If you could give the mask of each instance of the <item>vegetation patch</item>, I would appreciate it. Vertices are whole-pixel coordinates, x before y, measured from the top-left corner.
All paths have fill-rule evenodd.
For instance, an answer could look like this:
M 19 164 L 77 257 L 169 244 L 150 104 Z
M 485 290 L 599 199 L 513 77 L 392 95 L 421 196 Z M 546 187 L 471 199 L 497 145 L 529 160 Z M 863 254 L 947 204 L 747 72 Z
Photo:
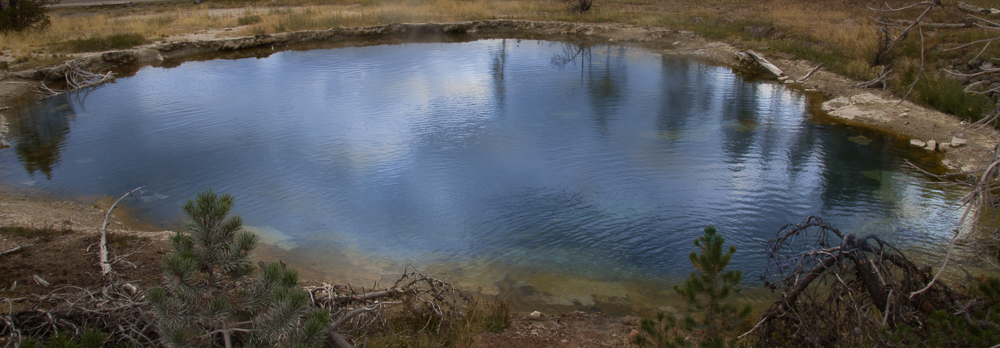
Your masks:
M 136 33 L 117 33 L 104 36 L 94 36 L 84 39 L 75 39 L 67 41 L 64 44 L 68 51 L 75 52 L 96 52 L 120 49 L 125 49 L 145 44 L 149 42 L 143 35 Z
M 257 14 L 253 14 L 248 12 L 242 16 L 237 19 L 237 24 L 241 26 L 254 24 L 259 23 L 263 20 L 261 16 Z

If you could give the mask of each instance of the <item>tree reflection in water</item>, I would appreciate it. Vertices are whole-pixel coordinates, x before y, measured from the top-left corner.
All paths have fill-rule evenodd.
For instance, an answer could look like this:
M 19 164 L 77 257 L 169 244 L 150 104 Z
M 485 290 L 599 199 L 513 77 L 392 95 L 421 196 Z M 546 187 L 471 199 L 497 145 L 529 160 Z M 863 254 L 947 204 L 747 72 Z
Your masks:
M 10 125 L 11 137 L 16 140 L 15 151 L 18 159 L 32 176 L 37 171 L 45 175 L 47 179 L 51 179 L 51 172 L 58 164 L 60 159 L 59 152 L 64 148 L 69 130 L 69 120 L 76 115 L 72 106 L 69 95 L 62 94 L 39 101 L 40 107 L 36 105 L 29 105 L 10 114 L 22 116 L 13 118 Z

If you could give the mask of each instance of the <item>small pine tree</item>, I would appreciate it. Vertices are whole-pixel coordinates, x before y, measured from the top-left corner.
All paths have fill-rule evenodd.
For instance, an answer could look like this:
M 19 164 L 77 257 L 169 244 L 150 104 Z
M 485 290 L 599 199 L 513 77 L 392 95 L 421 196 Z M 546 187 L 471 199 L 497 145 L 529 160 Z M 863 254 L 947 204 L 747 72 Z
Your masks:
M 321 309 L 309 310 L 308 296 L 298 285 L 298 274 L 277 263 L 264 265 L 258 275 L 254 276 L 257 267 L 253 265 L 250 254 L 257 244 L 257 237 L 252 233 L 242 229 L 242 219 L 237 216 L 226 218 L 235 200 L 228 194 L 220 195 L 209 189 L 184 205 L 183 209 L 190 219 L 187 229 L 176 233 L 169 239 L 174 252 L 167 256 L 163 263 L 165 287 L 149 289 L 146 296 L 154 307 L 158 333 L 163 343 L 169 347 L 247 346 L 276 347 L 286 346 L 307 347 L 322 345 L 330 315 Z
M 732 245 L 726 253 L 723 248 L 724 239 L 713 226 L 705 227 L 704 235 L 693 241 L 701 252 L 692 252 L 689 257 L 698 272 L 693 272 L 682 286 L 674 286 L 674 291 L 684 297 L 688 305 L 686 314 L 679 327 L 675 317 L 659 312 L 655 321 L 647 318 L 641 320 L 641 327 L 646 336 L 640 335 L 635 337 L 636 344 L 652 344 L 663 347 L 682 347 L 690 344 L 682 338 L 671 331 L 682 330 L 703 333 L 699 347 L 726 347 L 735 339 L 725 340 L 724 335 L 736 335 L 735 331 L 745 325 L 752 307 L 748 305 L 741 309 L 724 302 L 729 295 L 740 291 L 741 271 L 724 271 L 736 249 Z M 700 313 L 701 321 L 694 319 L 693 313 Z

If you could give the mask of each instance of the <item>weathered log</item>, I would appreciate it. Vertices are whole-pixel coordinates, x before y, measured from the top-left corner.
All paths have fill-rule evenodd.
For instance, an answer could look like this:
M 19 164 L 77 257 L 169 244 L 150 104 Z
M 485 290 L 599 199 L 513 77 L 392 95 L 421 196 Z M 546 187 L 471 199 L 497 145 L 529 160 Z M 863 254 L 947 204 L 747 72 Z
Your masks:
M 784 72 L 780 69 L 771 63 L 762 55 L 752 50 L 748 50 L 745 52 L 737 51 L 736 55 L 740 61 L 755 64 L 763 68 L 769 72 L 777 77 L 781 77 L 785 76 Z
M 988 9 L 979 7 L 962 2 L 958 2 L 957 6 L 960 10 L 971 13 L 980 14 L 989 14 L 992 12 Z
M 23 245 L 20 245 L 16 247 L 2 252 L 0 252 L 0 256 L 5 256 L 11 254 L 17 253 L 25 250 L 27 248 Z
M 785 75 L 783 71 L 776 66 L 771 63 L 762 55 L 752 50 L 748 50 L 747 53 L 752 57 L 763 67 L 776 76 L 780 77 Z
M 954 29 L 967 28 L 971 28 L 975 26 L 975 20 L 974 19 L 966 21 L 959 23 L 937 23 L 921 22 L 918 24 L 922 27 L 937 28 Z M 903 20 L 893 20 L 893 22 L 903 25 L 912 25 L 915 21 Z

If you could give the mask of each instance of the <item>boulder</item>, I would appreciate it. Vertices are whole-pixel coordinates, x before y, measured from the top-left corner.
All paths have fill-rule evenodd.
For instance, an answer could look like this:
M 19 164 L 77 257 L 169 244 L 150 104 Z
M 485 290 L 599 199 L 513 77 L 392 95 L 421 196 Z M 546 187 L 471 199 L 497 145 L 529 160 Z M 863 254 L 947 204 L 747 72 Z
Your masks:
M 926 143 L 918 139 L 911 139 L 910 142 L 911 145 L 919 147 L 926 147 L 927 145 Z
M 950 144 L 951 147 L 959 147 L 964 145 L 968 142 L 964 135 L 960 134 L 953 137 Z
M 930 151 L 936 151 L 937 149 L 937 142 L 934 140 L 928 140 L 926 143 L 927 146 L 924 148 Z
M 130 64 L 135 62 L 138 57 L 137 52 L 132 50 L 121 50 L 119 51 L 112 51 L 103 53 L 101 57 L 104 61 L 115 64 Z

